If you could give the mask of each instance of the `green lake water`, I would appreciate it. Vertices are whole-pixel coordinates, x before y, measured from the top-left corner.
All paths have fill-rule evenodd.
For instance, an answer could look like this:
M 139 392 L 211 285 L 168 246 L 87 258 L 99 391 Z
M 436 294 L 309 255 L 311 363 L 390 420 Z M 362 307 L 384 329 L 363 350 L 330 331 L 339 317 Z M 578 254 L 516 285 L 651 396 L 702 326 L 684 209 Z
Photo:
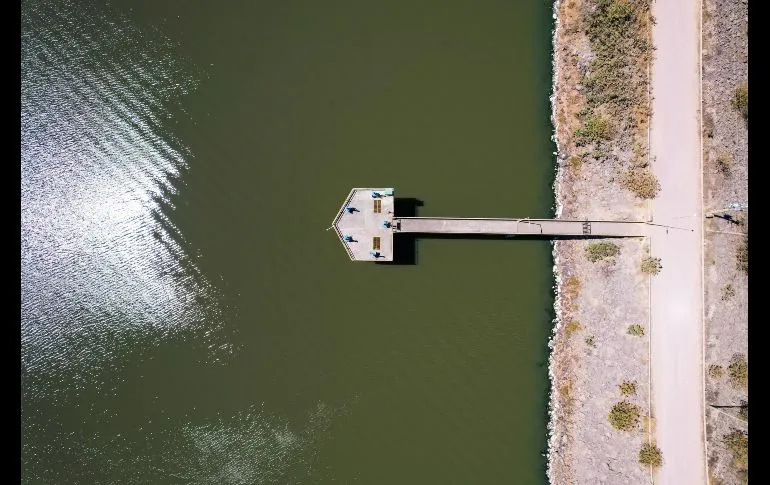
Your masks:
M 424 216 L 493 217 L 551 217 L 553 166 L 550 115 L 552 5 L 548 2 L 360 1 L 97 2 L 32 0 L 22 3 L 21 264 L 21 483 L 382 484 L 545 484 L 549 337 L 552 326 L 553 286 L 551 247 L 549 241 L 422 238 L 402 241 L 412 264 L 388 265 L 351 262 L 332 231 L 325 231 L 351 187 L 395 187 L 400 206 Z

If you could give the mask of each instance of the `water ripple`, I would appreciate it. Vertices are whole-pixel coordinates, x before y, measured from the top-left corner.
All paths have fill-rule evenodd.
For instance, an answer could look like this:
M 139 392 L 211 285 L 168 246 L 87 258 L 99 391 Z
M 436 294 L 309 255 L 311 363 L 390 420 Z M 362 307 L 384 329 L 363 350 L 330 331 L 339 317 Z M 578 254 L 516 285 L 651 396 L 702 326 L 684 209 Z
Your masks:
M 57 444 L 68 443 L 68 458 L 80 466 L 74 467 L 66 463 L 36 463 L 37 478 L 53 483 L 189 483 L 208 485 L 241 485 L 257 483 L 279 483 L 283 485 L 305 483 L 311 474 L 316 480 L 329 473 L 318 465 L 318 453 L 321 446 L 330 436 L 330 428 L 335 421 L 349 414 L 358 397 L 353 398 L 333 406 L 320 401 L 308 411 L 300 424 L 294 424 L 279 416 L 268 413 L 255 405 L 229 416 L 222 415 L 200 421 L 187 420 L 177 424 L 172 421 L 153 426 L 151 431 L 140 428 L 110 436 L 97 432 L 87 437 L 79 433 L 72 432 L 56 434 L 50 441 Z M 40 458 L 33 456 L 29 460 L 37 462 Z
M 190 335 L 210 347 L 213 361 L 232 349 L 218 331 L 223 325 L 219 291 L 195 265 L 196 253 L 170 218 L 184 171 L 189 169 L 190 151 L 162 125 L 175 115 L 167 108 L 197 88 L 201 73 L 175 56 L 172 45 L 156 33 L 144 33 L 116 14 L 65 2 L 24 2 L 22 10 L 21 209 L 21 339 L 25 400 L 48 399 L 67 386 L 37 386 L 32 383 L 39 378 L 53 379 L 65 376 L 81 384 L 105 366 L 119 366 L 118 352 L 127 345 L 148 346 L 170 337 Z

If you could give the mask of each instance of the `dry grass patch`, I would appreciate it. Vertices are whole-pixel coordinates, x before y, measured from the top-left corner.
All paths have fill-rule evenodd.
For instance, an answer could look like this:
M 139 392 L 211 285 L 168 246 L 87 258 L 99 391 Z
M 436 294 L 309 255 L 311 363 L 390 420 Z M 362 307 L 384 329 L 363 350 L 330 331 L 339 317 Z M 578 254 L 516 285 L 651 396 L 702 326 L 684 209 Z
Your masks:
M 594 8 L 587 20 L 587 34 L 591 44 L 591 48 L 595 56 L 585 77 L 585 83 L 589 105 L 595 106 L 605 104 L 627 116 L 631 114 L 631 108 L 636 105 L 643 104 L 646 99 L 646 69 L 639 73 L 634 69 L 648 64 L 651 45 L 648 34 L 649 24 L 649 1 L 606 0 L 593 0 Z
M 635 143 L 633 147 L 634 156 L 632 160 L 632 166 L 637 167 L 643 168 L 648 166 L 647 151 L 645 147 L 638 143 Z
M 571 394 L 572 386 L 571 382 L 569 382 L 559 387 L 558 391 L 563 403 L 567 409 L 568 413 L 572 410 L 574 403 L 574 398 Z
M 583 158 L 580 156 L 574 155 L 569 157 L 568 162 L 568 167 L 570 172 L 573 176 L 578 174 L 583 164 Z
M 571 276 L 565 283 L 564 288 L 565 297 L 572 299 L 576 299 L 579 294 L 581 287 L 581 282 L 579 278 L 575 276 Z
M 574 320 L 570 320 L 565 326 L 565 336 L 569 339 L 575 333 L 583 329 L 581 325 L 578 321 Z
M 610 159 L 613 163 L 619 160 L 617 155 L 636 145 L 646 147 L 650 114 L 649 81 L 648 76 L 653 49 L 650 37 L 652 22 L 650 11 L 651 0 L 566 0 L 560 9 L 559 15 L 565 29 L 560 40 L 564 45 L 581 44 L 584 40 L 588 41 L 592 57 L 587 66 L 569 48 L 561 53 L 572 68 L 566 70 L 563 81 L 573 89 L 571 95 L 562 95 L 557 107 L 557 119 L 562 126 L 572 125 L 561 135 L 571 147 L 586 147 L 585 153 L 579 153 L 567 159 L 565 168 L 574 176 L 579 173 L 588 157 L 598 160 Z M 626 174 L 629 166 L 617 168 L 610 181 L 628 188 L 639 197 L 645 199 L 654 198 L 660 190 L 658 181 L 648 169 L 643 155 L 632 161 L 633 169 Z M 579 92 L 574 88 L 578 84 L 582 87 Z
M 581 280 L 575 276 L 572 277 L 568 278 L 564 285 L 562 290 L 563 294 L 563 301 L 565 305 L 565 309 L 571 311 L 576 311 L 578 307 L 576 302 L 580 292 L 581 286 Z

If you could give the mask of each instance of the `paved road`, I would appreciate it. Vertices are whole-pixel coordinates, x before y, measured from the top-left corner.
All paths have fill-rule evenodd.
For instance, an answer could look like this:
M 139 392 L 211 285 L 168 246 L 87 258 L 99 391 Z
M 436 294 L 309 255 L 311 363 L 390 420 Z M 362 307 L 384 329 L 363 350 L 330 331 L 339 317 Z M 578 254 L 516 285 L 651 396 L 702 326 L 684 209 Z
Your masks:
M 653 102 L 651 153 L 654 158 L 653 168 L 661 183 L 662 191 L 652 204 L 654 223 L 690 227 L 694 231 L 656 228 L 651 232 L 651 252 L 662 260 L 663 271 L 653 278 L 651 290 L 653 415 L 656 419 L 656 438 L 663 455 L 664 464 L 656 474 L 655 483 L 663 485 L 698 485 L 706 483 L 703 417 L 702 342 L 702 218 L 692 214 L 702 214 L 701 201 L 700 136 L 698 115 L 699 105 L 699 68 L 700 2 L 696 0 L 658 1 L 653 4 L 653 14 L 657 22 L 653 29 L 653 41 L 656 47 L 652 78 Z

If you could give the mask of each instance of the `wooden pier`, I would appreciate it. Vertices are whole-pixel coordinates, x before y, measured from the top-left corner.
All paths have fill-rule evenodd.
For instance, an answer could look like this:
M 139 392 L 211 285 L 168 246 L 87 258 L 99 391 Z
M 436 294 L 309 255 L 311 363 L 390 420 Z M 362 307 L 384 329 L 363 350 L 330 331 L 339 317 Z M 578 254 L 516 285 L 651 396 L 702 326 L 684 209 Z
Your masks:
M 398 217 L 394 214 L 395 206 L 395 197 L 393 188 L 354 188 L 346 198 L 329 229 L 333 228 L 351 260 L 356 261 L 393 261 L 394 235 L 400 233 L 423 234 L 490 235 L 507 236 L 577 237 L 641 237 L 647 235 L 648 224 L 644 222 L 626 221 L 507 218 L 447 218 L 425 217 Z
M 571 236 L 618 237 L 637 237 L 646 235 L 646 224 L 639 222 L 607 221 L 592 221 L 549 219 L 512 219 L 490 218 L 445 218 L 406 217 L 394 219 L 393 227 L 395 233 L 452 234 L 485 235 L 506 235 Z

